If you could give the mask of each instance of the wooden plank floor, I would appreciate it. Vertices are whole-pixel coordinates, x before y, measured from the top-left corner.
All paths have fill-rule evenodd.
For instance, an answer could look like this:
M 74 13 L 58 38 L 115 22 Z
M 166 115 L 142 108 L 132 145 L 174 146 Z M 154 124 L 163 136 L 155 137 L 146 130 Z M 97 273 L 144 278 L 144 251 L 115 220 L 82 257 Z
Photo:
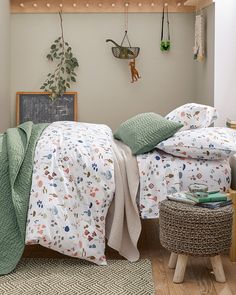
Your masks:
M 155 284 L 156 295 L 200 295 L 198 294 L 211 295 L 236 295 L 236 263 L 231 263 L 227 256 L 222 258 L 227 282 L 222 284 L 215 282 L 213 273 L 209 266 L 209 261 L 205 258 L 190 258 L 187 266 L 184 283 L 182 284 L 173 284 L 172 281 L 174 271 L 168 268 L 169 253 L 160 244 L 158 232 L 158 224 L 156 220 L 145 220 L 142 222 L 143 228 L 139 243 L 139 247 L 142 258 L 152 258 L 153 277 Z M 27 246 L 24 255 L 26 257 L 55 257 L 59 258 L 64 256 L 58 253 L 39 246 Z M 106 252 L 108 259 L 123 259 L 122 257 L 109 247 Z

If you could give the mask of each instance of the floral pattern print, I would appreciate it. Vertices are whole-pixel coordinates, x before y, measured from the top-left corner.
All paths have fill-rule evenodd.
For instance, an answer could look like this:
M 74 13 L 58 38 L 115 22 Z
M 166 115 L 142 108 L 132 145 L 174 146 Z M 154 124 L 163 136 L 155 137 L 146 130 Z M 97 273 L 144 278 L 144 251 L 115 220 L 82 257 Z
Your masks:
M 218 114 L 217 110 L 213 107 L 205 105 L 194 103 L 188 103 L 177 108 L 171 112 L 167 115 L 166 116 L 167 119 L 172 121 L 181 123 L 185 126 L 180 129 L 180 131 L 191 129 L 200 128 L 205 128 L 211 126 L 216 120 L 218 116 Z
M 158 206 L 159 202 L 165 199 L 168 194 L 185 190 L 188 190 L 188 186 L 193 183 L 198 183 L 207 184 L 209 191 L 217 190 L 226 191 L 229 189 L 231 180 L 231 171 L 229 163 L 227 160 L 217 161 L 186 159 L 172 156 L 161 151 L 155 150 L 153 152 L 137 156 L 140 176 L 140 195 L 139 204 L 141 217 L 145 219 L 150 218 L 155 218 L 159 217 L 159 211 Z
M 187 130 L 176 133 L 174 136 L 164 141 L 157 145 L 157 148 L 162 150 L 172 155 L 179 157 L 198 159 L 219 160 L 225 159 L 235 154 L 236 152 L 236 130 L 231 129 L 226 127 L 211 127 L 205 128 L 191 130 Z
M 26 234 L 26 244 L 39 244 L 70 256 L 82 258 L 100 265 L 106 264 L 106 258 L 104 254 L 105 246 L 105 220 L 107 212 L 115 193 L 115 182 L 112 147 L 113 134 L 109 127 L 102 125 L 72 122 L 55 122 L 46 128 L 38 142 L 35 153 L 31 192 L 28 212 Z M 198 160 L 187 159 L 174 157 L 159 150 L 154 150 L 153 152 L 137 156 L 140 178 L 140 194 L 137 200 L 142 218 L 157 218 L 159 214 L 158 203 L 171 193 L 187 189 L 189 184 L 196 182 L 208 184 L 209 190 L 217 190 L 228 191 L 230 184 L 230 167 L 227 160 L 218 161 Z
M 38 243 L 44 246 L 55 250 L 64 254 L 85 259 L 101 265 L 106 264 L 106 258 L 104 254 L 105 244 L 105 220 L 108 208 L 113 198 L 115 189 L 114 174 L 111 145 L 112 137 L 112 133 L 109 127 L 102 125 L 71 122 L 55 122 L 47 127 L 44 131 L 37 145 L 35 153 L 33 174 L 26 233 L 26 244 L 33 244 Z

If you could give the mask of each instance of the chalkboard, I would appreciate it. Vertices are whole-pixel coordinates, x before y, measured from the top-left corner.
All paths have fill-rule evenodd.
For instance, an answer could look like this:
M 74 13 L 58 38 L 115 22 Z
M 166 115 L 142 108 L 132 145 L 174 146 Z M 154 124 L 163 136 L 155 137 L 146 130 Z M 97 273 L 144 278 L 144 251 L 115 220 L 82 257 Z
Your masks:
M 53 101 L 49 98 L 49 93 L 43 92 L 17 92 L 16 99 L 16 121 L 17 125 L 18 125 L 27 121 L 33 121 L 34 124 L 41 123 L 51 123 L 57 121 L 77 121 L 77 92 L 66 92 L 63 96 L 58 98 Z

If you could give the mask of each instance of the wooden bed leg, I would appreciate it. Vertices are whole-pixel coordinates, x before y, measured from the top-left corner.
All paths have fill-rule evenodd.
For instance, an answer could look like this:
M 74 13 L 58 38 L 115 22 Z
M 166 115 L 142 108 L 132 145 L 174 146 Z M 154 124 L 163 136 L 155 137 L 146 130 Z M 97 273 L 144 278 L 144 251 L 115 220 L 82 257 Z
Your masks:
M 174 269 L 176 266 L 178 255 L 179 254 L 177 254 L 173 252 L 172 251 L 169 261 L 168 266 L 170 269 Z
M 232 236 L 232 243 L 230 251 L 230 259 L 232 262 L 236 262 L 236 191 L 234 190 L 230 190 L 230 198 L 232 199 L 234 211 L 233 218 Z

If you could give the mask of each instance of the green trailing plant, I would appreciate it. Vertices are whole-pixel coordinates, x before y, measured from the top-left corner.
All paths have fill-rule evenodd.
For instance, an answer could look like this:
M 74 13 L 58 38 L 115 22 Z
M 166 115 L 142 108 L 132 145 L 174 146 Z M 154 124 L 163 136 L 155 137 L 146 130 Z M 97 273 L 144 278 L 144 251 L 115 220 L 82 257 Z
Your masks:
M 160 46 L 161 51 L 166 51 L 170 50 L 170 45 L 171 47 L 170 40 L 164 41 L 162 39 Z
M 53 100 L 57 98 L 62 96 L 67 90 L 67 89 L 71 87 L 71 83 L 76 82 L 76 78 L 77 74 L 75 72 L 79 65 L 77 58 L 73 56 L 72 49 L 68 43 L 69 42 L 65 42 L 64 37 L 63 23 L 62 16 L 62 12 L 59 12 L 60 19 L 61 35 L 59 38 L 54 41 L 50 48 L 50 52 L 47 55 L 47 59 L 52 62 L 58 62 L 55 70 L 53 73 L 49 73 L 46 80 L 40 89 L 50 93 L 50 98 Z

